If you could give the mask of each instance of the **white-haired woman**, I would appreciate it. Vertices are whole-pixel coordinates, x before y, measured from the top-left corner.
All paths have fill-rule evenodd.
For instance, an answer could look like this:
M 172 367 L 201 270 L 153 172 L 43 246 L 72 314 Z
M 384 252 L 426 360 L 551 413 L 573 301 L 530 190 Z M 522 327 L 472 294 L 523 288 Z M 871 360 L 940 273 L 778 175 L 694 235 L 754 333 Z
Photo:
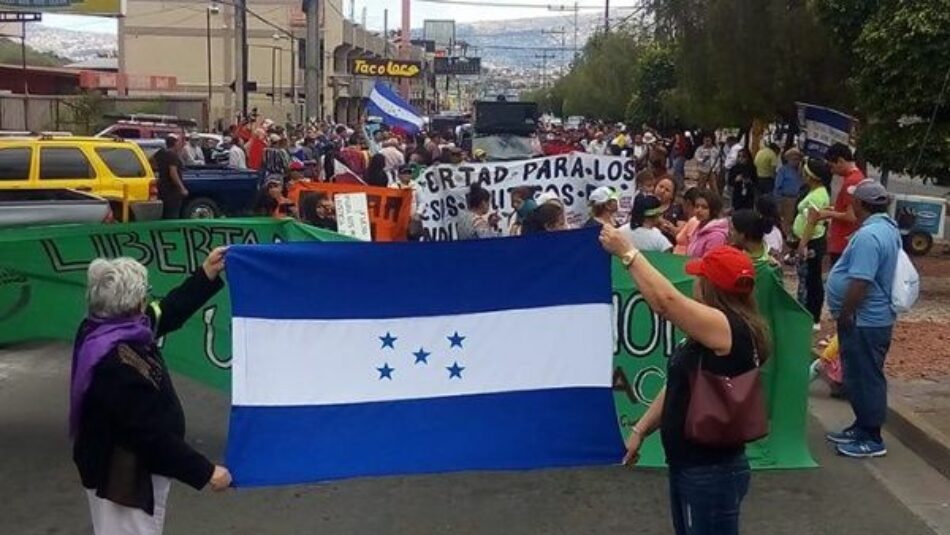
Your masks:
M 224 247 L 210 252 L 202 267 L 160 301 L 149 303 L 149 288 L 146 268 L 132 258 L 98 259 L 89 264 L 87 295 L 88 315 L 79 328 L 74 348 L 71 379 L 69 429 L 73 444 L 73 457 L 87 493 L 94 531 L 98 535 L 162 534 L 170 479 L 177 479 L 199 490 L 208 485 L 214 490 L 224 490 L 230 485 L 231 477 L 227 469 L 212 463 L 184 440 L 185 421 L 183 411 L 164 361 L 154 340 L 177 329 L 224 286 L 220 276 L 224 266 Z

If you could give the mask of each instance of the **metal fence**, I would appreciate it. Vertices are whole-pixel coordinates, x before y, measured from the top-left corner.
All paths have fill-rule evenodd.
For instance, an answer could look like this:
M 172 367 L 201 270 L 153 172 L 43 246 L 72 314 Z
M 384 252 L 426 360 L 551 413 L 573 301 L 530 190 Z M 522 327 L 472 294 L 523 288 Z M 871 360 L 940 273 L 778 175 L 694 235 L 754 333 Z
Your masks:
M 196 120 L 203 129 L 207 128 L 204 122 L 206 115 L 207 100 L 199 97 L 139 96 L 124 97 L 89 95 L 53 96 L 28 96 L 8 94 L 0 94 L 0 130 L 29 131 L 68 131 L 78 135 L 92 135 L 112 122 L 102 116 L 107 113 L 149 113 L 167 115 Z

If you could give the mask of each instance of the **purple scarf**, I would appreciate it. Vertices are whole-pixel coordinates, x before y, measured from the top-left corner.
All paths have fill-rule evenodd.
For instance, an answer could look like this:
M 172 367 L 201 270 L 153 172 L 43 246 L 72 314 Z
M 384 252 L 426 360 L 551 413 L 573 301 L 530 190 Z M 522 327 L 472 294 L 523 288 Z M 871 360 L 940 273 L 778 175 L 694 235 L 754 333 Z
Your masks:
M 120 318 L 109 320 L 87 317 L 79 328 L 73 354 L 70 390 L 69 437 L 74 439 L 79 428 L 83 399 L 92 381 L 94 370 L 97 364 L 121 343 L 148 344 L 153 341 L 153 335 L 148 318 L 143 314 L 128 318 Z

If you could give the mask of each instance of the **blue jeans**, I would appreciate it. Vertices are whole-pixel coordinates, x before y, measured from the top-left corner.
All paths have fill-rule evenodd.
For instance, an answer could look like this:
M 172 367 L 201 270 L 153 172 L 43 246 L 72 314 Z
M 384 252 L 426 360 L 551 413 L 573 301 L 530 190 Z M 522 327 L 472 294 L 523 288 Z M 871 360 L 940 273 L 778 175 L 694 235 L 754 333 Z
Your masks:
M 854 326 L 844 329 L 839 321 L 838 326 L 839 345 L 844 381 L 855 417 L 853 428 L 860 431 L 864 438 L 868 438 L 881 442 L 881 428 L 886 418 L 887 404 L 887 385 L 884 370 L 884 362 L 891 343 L 893 326 L 881 327 L 864 327 Z
M 674 468 L 670 468 L 669 473 L 671 511 L 675 534 L 680 535 L 738 535 L 740 510 L 741 503 L 748 491 L 750 482 L 750 468 L 746 457 L 742 455 L 732 460 L 713 465 Z

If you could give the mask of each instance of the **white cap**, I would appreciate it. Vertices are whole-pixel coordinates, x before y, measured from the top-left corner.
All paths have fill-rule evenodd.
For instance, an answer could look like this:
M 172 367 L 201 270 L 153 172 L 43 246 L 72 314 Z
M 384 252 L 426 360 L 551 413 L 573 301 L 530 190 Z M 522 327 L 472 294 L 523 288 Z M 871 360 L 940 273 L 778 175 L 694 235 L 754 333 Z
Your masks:
M 643 142 L 647 144 L 651 144 L 655 142 L 656 141 L 656 137 L 650 132 L 648 132 L 643 135 Z
M 597 188 L 590 193 L 589 198 L 590 203 L 596 205 L 604 204 L 612 200 L 618 200 L 618 195 L 612 188 L 605 186 Z
M 541 205 L 549 202 L 553 202 L 562 203 L 557 193 L 550 191 L 546 191 L 548 192 L 538 193 L 535 197 L 535 201 L 537 205 Z

